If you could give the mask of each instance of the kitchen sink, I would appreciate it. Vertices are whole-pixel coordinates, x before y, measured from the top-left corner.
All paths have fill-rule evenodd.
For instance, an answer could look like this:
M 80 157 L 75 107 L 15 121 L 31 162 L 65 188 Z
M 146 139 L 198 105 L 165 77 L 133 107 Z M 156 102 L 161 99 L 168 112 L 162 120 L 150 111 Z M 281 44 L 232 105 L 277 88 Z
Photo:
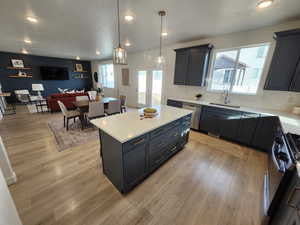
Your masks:
M 225 104 L 217 103 L 210 103 L 208 104 L 221 106 L 225 107 L 236 108 L 240 108 L 240 106 L 234 105 Z

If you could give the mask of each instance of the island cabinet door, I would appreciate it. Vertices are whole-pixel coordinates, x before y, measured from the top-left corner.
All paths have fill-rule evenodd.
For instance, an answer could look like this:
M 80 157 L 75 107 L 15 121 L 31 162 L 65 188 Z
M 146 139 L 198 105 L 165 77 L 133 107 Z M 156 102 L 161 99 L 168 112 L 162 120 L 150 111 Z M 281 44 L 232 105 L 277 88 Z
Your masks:
M 134 145 L 129 149 L 125 149 L 125 152 L 123 157 L 124 173 L 124 180 L 125 192 L 128 191 L 142 180 L 147 174 L 148 169 L 147 168 L 147 139 L 144 137 L 138 139 L 131 143 L 131 145 Z

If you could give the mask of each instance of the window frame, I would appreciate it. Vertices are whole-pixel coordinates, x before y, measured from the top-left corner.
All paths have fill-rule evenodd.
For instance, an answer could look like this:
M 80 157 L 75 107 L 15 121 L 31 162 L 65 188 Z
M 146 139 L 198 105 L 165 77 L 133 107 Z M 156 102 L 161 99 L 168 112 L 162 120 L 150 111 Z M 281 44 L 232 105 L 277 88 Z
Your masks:
M 115 81 L 116 83 L 115 76 L 115 72 L 113 63 L 102 63 L 104 64 L 99 64 L 98 67 L 98 79 L 101 84 L 103 88 L 111 89 L 115 89 L 116 86 Z M 113 77 L 113 87 L 107 87 L 106 84 L 105 86 L 103 81 L 104 79 L 103 80 L 102 68 L 103 66 L 107 66 L 108 65 L 112 65 Z
M 229 94 L 252 96 L 258 95 L 259 91 L 259 87 L 261 86 L 261 82 L 262 82 L 266 64 L 270 51 L 271 43 L 269 42 L 264 42 L 262 43 L 249 45 L 245 45 L 237 47 L 228 48 L 218 49 L 213 50 L 210 67 L 209 70 L 209 74 L 207 83 L 208 83 L 207 87 L 207 91 L 213 93 L 224 93 L 225 90 L 215 90 L 211 89 L 212 83 L 213 73 L 214 65 L 215 67 L 216 56 L 219 52 L 236 51 L 237 51 L 237 55 L 235 60 L 235 64 L 234 71 L 235 69 L 234 78 L 235 78 L 237 70 L 236 71 L 237 66 L 237 62 L 239 58 L 241 50 L 241 49 L 246 48 L 258 47 L 263 46 L 268 46 L 268 48 L 264 62 L 262 66 L 262 72 L 258 83 L 258 87 L 255 93 L 234 92 L 232 92 L 233 86 L 233 81 L 230 85 L 229 92 Z

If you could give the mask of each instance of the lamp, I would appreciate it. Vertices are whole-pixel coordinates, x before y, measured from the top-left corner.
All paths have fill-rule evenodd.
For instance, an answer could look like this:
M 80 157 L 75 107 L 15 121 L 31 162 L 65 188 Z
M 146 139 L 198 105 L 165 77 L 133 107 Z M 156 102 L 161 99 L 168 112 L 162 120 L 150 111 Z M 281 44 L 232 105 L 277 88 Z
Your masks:
M 37 91 L 38 92 L 38 96 L 41 98 L 42 98 L 41 91 L 45 91 L 44 90 L 43 84 L 32 84 L 32 91 Z
M 121 47 L 120 32 L 120 13 L 119 4 L 119 0 L 117 0 L 117 11 L 118 29 L 118 46 L 114 49 L 113 54 L 113 62 L 114 64 L 123 65 L 127 65 L 127 54 L 125 49 Z

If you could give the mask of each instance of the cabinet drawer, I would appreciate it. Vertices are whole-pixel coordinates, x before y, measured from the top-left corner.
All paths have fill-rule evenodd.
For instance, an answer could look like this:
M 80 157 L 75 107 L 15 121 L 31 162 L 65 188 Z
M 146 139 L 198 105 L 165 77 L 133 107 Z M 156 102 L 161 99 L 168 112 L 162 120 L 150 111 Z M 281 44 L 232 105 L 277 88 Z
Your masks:
M 150 147 L 150 155 L 155 154 L 158 152 L 162 151 L 166 146 L 175 141 L 179 140 L 180 135 L 180 131 L 179 127 L 175 127 L 177 128 L 173 129 L 161 136 L 159 136 L 151 140 Z
M 181 121 L 179 120 L 172 122 L 151 132 L 150 134 L 150 138 L 152 139 L 158 136 L 161 136 L 168 132 L 168 131 L 177 127 L 181 125 Z
M 125 153 L 130 151 L 146 143 L 147 141 L 147 135 L 145 135 L 135 138 L 124 144 L 124 150 L 123 150 Z

